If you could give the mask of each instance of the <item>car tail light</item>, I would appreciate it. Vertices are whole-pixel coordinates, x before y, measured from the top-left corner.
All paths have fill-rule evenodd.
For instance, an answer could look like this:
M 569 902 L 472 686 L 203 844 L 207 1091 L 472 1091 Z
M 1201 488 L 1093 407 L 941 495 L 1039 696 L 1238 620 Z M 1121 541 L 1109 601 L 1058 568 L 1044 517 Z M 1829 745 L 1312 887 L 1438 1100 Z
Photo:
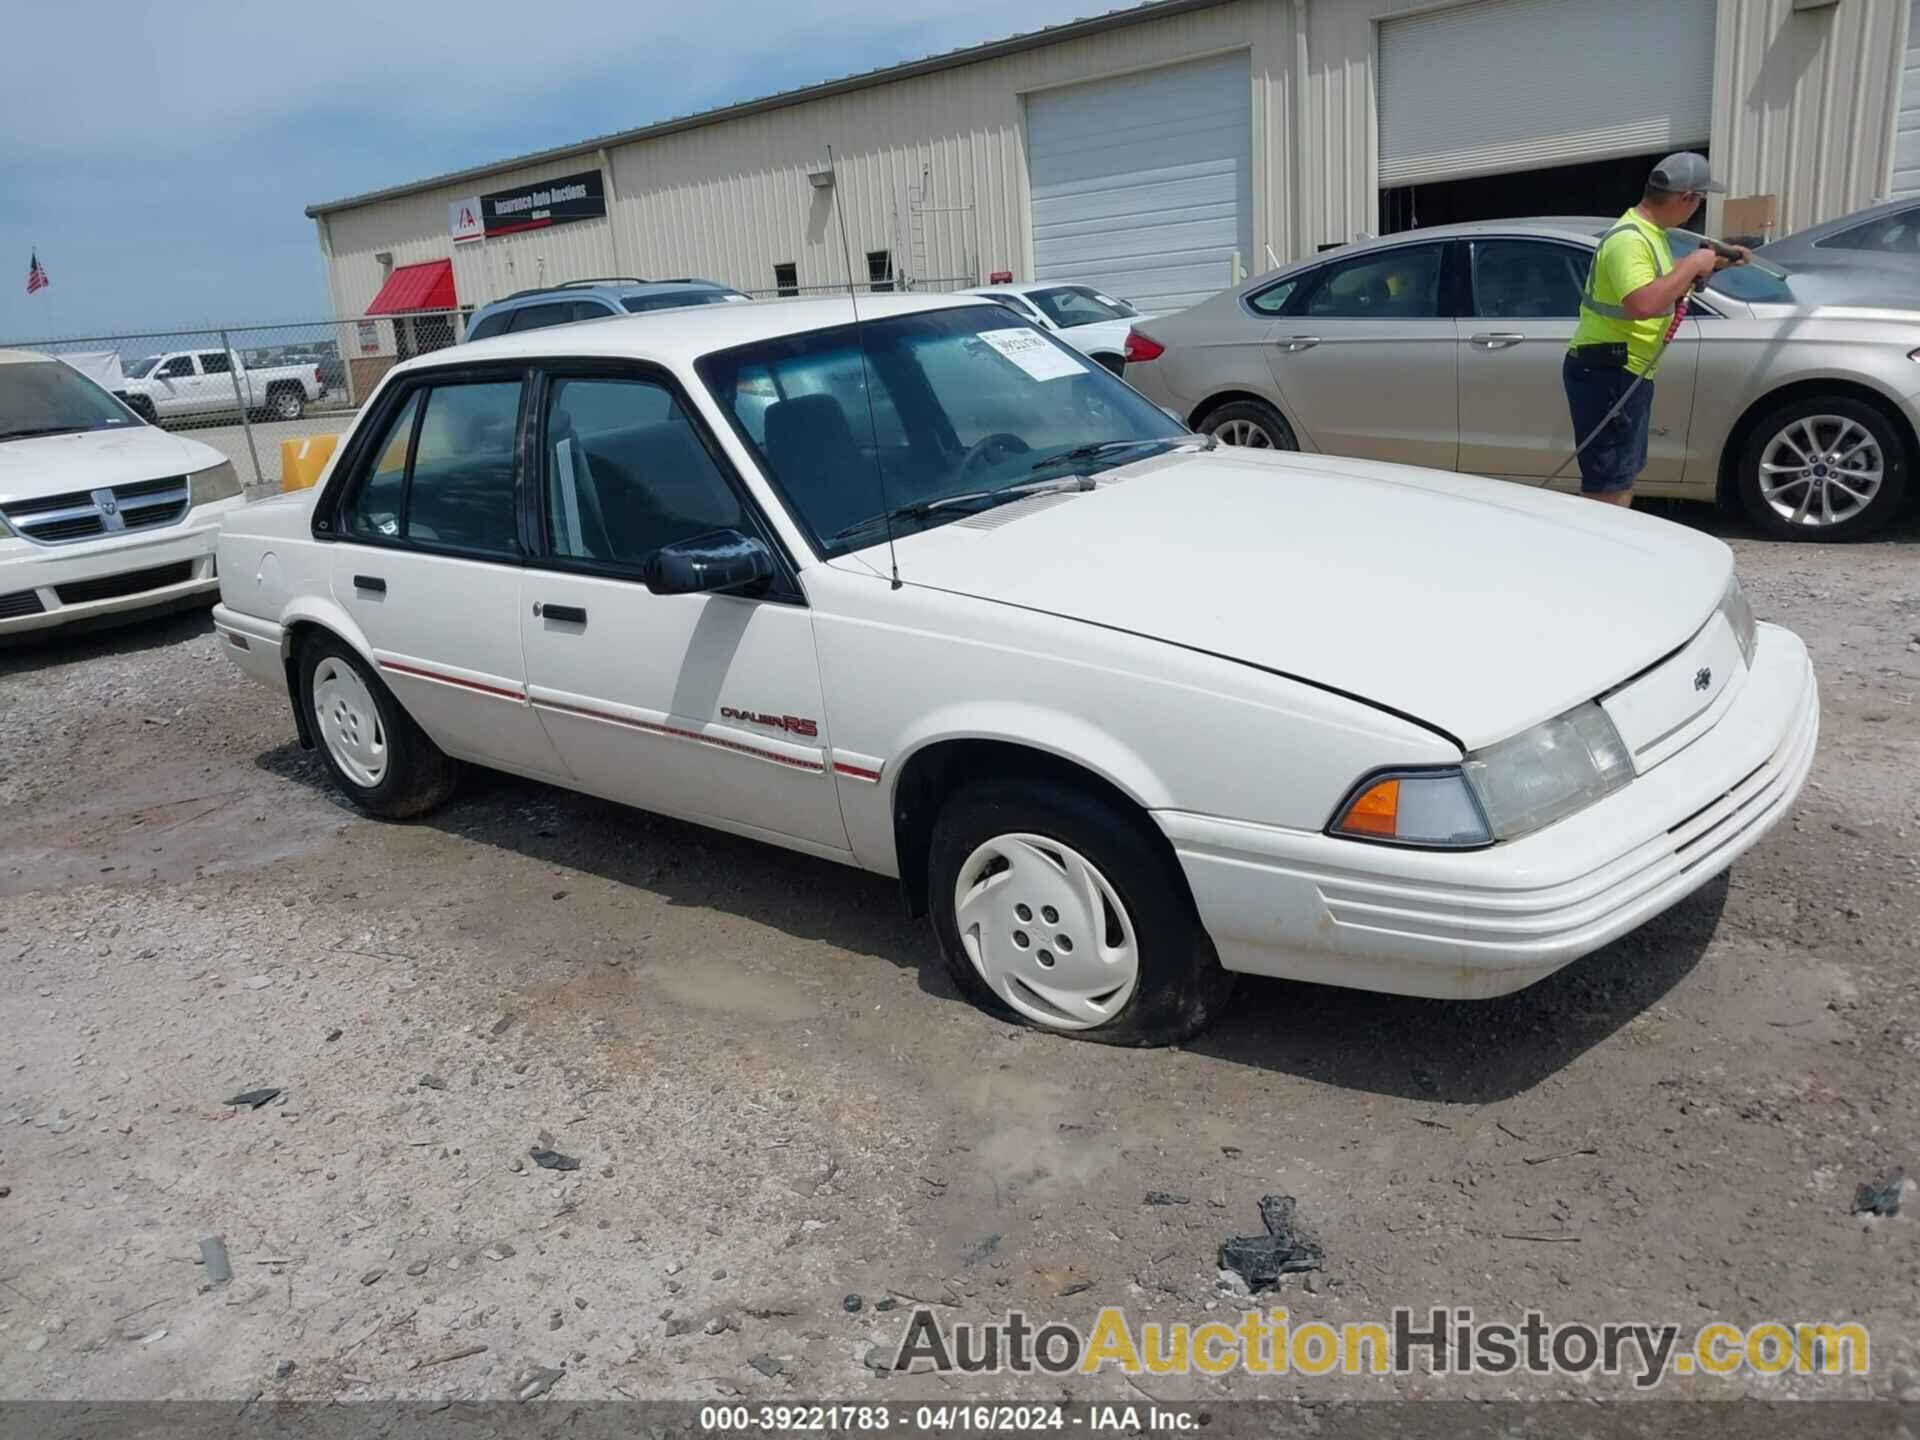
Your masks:
M 1131 328 L 1125 340 L 1124 351 L 1126 360 L 1130 365 L 1154 360 L 1164 354 L 1165 347 Z
M 321 372 L 320 367 L 316 366 L 313 373 L 314 383 L 318 386 L 321 382 Z

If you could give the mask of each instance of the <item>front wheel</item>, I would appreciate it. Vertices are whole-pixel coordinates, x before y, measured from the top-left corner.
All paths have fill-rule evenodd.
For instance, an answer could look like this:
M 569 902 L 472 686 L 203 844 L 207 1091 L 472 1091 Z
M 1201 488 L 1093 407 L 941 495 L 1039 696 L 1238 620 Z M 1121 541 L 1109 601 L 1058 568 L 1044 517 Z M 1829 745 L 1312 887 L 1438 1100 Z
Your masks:
M 457 778 L 457 763 L 440 751 L 396 701 L 389 690 L 352 649 L 330 634 L 303 645 L 298 666 L 302 704 L 322 758 L 337 785 L 358 808 L 371 815 L 394 819 L 415 817 L 435 808 L 451 794 Z
M 1154 842 L 1142 818 L 1088 792 L 1055 783 L 1002 780 L 972 785 L 949 800 L 935 824 L 929 856 L 929 906 L 944 959 L 958 987 L 976 1003 L 1034 1026 L 1104 1043 L 1136 1046 L 1172 1043 L 1198 1032 L 1218 1017 L 1232 989 L 1233 977 L 1223 969 L 1171 858 Z
M 1275 407 L 1261 400 L 1248 399 L 1229 402 L 1208 413 L 1198 428 L 1204 433 L 1214 436 L 1224 445 L 1258 449 L 1298 450 L 1298 442 L 1287 421 Z
M 1762 418 L 1749 435 L 1738 462 L 1736 484 L 1744 508 L 1761 528 L 1780 539 L 1831 541 L 1859 539 L 1881 528 L 1898 509 L 1906 488 L 1908 461 L 1903 440 L 1887 417 L 1873 406 L 1846 396 L 1813 396 L 1788 403 Z

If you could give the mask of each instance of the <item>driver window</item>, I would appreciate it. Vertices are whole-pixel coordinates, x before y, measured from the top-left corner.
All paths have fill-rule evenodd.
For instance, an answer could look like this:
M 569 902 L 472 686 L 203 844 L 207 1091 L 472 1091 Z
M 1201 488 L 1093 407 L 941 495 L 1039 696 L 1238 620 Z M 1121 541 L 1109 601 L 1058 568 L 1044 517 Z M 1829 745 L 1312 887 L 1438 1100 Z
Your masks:
M 1548 242 L 1513 239 L 1478 241 L 1473 246 L 1473 274 L 1476 312 L 1480 317 L 1502 319 L 1577 318 L 1585 271 L 1581 256 L 1569 247 Z
M 165 362 L 158 373 L 161 378 L 186 378 L 194 375 L 194 364 L 191 356 L 183 355 L 171 358 Z
M 546 417 L 543 501 L 550 554 L 567 558 L 637 566 L 659 549 L 719 529 L 747 530 L 749 524 L 743 506 L 672 393 L 658 384 L 640 380 L 572 379 L 556 382 L 549 394 Z

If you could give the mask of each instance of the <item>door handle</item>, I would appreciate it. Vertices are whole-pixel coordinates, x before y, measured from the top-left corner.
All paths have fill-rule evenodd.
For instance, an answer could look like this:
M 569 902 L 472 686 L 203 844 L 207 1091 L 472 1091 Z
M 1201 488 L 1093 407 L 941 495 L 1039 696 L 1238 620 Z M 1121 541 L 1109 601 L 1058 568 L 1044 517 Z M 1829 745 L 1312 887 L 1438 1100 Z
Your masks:
M 584 608 L 567 605 L 536 603 L 533 608 L 536 615 L 551 621 L 585 626 L 588 614 Z
M 353 580 L 354 589 L 381 594 L 385 594 L 388 587 L 384 578 L 367 575 L 354 575 Z
M 1288 353 L 1295 353 L 1311 349 L 1321 343 L 1320 337 L 1305 335 L 1292 336 L 1281 342 L 1281 348 Z
M 1470 342 L 1475 348 L 1490 351 L 1506 348 L 1524 341 L 1526 337 L 1522 334 L 1511 332 L 1485 332 L 1475 334 L 1470 337 Z

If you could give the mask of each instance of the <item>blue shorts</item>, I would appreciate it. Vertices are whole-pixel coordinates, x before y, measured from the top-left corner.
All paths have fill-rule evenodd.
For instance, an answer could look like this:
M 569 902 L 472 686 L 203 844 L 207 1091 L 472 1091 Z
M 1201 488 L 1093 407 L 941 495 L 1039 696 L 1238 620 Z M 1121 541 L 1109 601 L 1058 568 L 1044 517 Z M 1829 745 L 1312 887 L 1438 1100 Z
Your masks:
M 1630 488 L 1647 463 L 1653 382 L 1643 380 L 1621 409 L 1578 456 L 1582 493 L 1616 493 Z M 1568 354 L 1563 362 L 1563 378 L 1577 443 L 1585 441 L 1637 377 L 1626 368 L 1593 367 Z

